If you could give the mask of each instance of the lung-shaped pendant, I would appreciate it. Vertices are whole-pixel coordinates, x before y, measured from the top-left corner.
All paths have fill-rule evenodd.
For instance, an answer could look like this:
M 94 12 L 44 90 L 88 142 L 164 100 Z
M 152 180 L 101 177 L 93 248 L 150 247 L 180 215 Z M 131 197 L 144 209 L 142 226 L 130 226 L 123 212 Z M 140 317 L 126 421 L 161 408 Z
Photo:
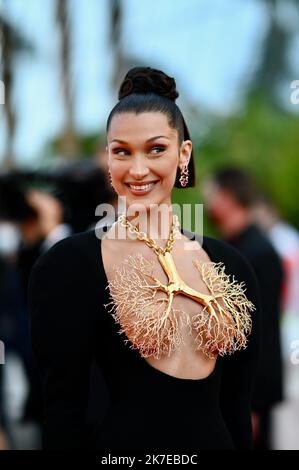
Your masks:
M 221 263 L 192 261 L 209 291 L 209 295 L 201 293 L 190 287 L 183 281 L 178 272 L 171 253 L 167 252 L 158 255 L 158 259 L 168 279 L 168 283 L 164 284 L 152 275 L 153 263 L 148 261 L 139 253 L 133 256 L 129 256 L 123 261 L 123 265 L 115 267 L 115 278 L 108 283 L 111 301 L 104 307 L 112 306 L 109 311 L 120 326 L 120 333 L 124 333 L 126 337 L 125 342 L 131 342 L 131 348 L 138 349 L 142 357 L 152 356 L 158 359 L 163 355 L 169 355 L 175 350 L 180 347 L 183 341 L 182 328 L 187 327 L 190 333 L 195 332 L 195 349 L 200 350 L 210 358 L 220 355 L 230 354 L 235 351 L 246 347 L 247 337 L 251 330 L 252 324 L 250 312 L 256 309 L 246 296 L 244 283 L 239 283 L 225 274 L 225 266 Z M 176 295 L 185 295 L 201 305 L 197 314 L 190 317 L 186 312 L 173 308 L 173 300 Z M 165 294 L 159 296 L 158 292 Z

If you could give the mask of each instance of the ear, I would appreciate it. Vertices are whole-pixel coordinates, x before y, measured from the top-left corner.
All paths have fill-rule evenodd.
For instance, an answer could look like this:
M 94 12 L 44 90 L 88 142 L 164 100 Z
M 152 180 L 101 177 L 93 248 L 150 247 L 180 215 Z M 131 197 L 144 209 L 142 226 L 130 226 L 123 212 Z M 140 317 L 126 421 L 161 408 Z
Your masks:
M 184 165 L 188 165 L 189 162 L 191 157 L 192 147 L 192 141 L 190 140 L 184 140 L 181 145 L 180 147 L 179 156 L 179 167 L 181 170 Z

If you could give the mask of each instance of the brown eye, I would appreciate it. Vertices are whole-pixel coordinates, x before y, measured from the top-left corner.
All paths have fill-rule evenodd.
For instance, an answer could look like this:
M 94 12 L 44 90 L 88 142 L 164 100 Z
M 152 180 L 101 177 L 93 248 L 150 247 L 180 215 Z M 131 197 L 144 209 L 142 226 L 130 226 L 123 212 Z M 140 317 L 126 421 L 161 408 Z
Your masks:
M 164 151 L 165 149 L 165 147 L 161 146 L 154 146 L 156 147 L 152 147 L 151 151 L 153 152 L 151 153 L 158 154 Z
M 117 149 L 113 149 L 113 153 L 121 156 L 128 155 L 128 151 L 125 149 L 119 148 L 115 148 Z

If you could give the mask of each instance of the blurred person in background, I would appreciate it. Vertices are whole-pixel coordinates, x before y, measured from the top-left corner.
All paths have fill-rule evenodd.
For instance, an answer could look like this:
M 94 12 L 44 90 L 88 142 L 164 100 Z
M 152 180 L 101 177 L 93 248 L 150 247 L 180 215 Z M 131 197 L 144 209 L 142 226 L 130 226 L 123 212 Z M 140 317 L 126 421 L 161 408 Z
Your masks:
M 299 232 L 289 223 L 282 219 L 274 205 L 269 198 L 263 195 L 259 198 L 254 207 L 253 211 L 253 215 L 256 222 L 264 232 L 282 259 L 285 274 L 282 303 L 284 315 L 287 315 L 294 319 L 294 327 L 299 318 Z M 289 348 L 285 352 L 288 356 L 290 352 Z
M 97 161 L 82 160 L 51 171 L 27 172 L 14 171 L 0 176 L 1 223 L 0 228 L 0 248 L 18 279 L 18 286 L 10 284 L 10 290 L 7 286 L 9 277 L 6 269 L 2 284 L 6 295 L 0 296 L 0 326 L 1 338 L 7 343 L 8 351 L 13 350 L 21 360 L 28 383 L 28 391 L 24 404 L 20 423 L 26 426 L 32 424 L 39 429 L 41 425 L 42 415 L 42 402 L 39 378 L 33 362 L 29 340 L 28 315 L 26 307 L 28 281 L 32 267 L 38 257 L 59 241 L 73 233 L 85 231 L 95 226 L 98 218 L 95 214 L 95 209 L 99 203 L 110 201 L 114 198 L 114 194 L 103 170 Z M 97 370 L 93 369 L 91 380 L 90 418 L 91 422 L 97 414 L 94 397 L 99 386 Z M 23 448 L 22 437 L 17 437 L 13 426 L 12 447 Z M 28 432 L 25 440 L 30 448 L 39 448 L 39 438 L 28 439 Z M 10 304 L 6 301 L 5 309 L 1 308 L 10 291 Z M 8 329 L 11 333 L 11 341 L 4 334 Z M 18 310 L 18 317 L 15 313 L 17 303 L 23 305 Z M 11 424 L 12 417 L 4 421 Z M 0 379 L 0 388 L 4 381 Z
M 252 417 L 255 440 L 255 449 L 271 449 L 271 411 L 273 406 L 282 400 L 283 395 L 282 360 L 280 334 L 280 316 L 283 276 L 283 268 L 279 257 L 272 245 L 255 223 L 252 210 L 257 198 L 257 190 L 252 179 L 245 171 L 234 168 L 225 168 L 216 172 L 205 182 L 203 191 L 205 200 L 205 206 L 209 217 L 213 222 L 225 240 L 240 251 L 253 267 L 259 283 L 262 309 L 262 333 L 260 361 L 256 379 L 252 405 L 253 413 Z
M 52 194 L 46 191 L 38 189 L 28 189 L 25 194 L 25 200 L 31 210 L 31 214 L 26 219 L 21 221 L 19 225 L 22 237 L 22 241 L 20 246 L 18 260 L 18 265 L 21 273 L 24 286 L 24 292 L 27 293 L 27 285 L 31 267 L 39 256 L 57 242 L 71 234 L 72 230 L 69 224 L 64 223 L 63 218 L 63 207 L 59 199 Z
M 0 366 L 0 376 L 2 372 L 2 381 L 0 377 L 0 419 L 2 430 L 6 432 L 5 445 L 2 433 L 2 440 L 3 446 L 14 448 L 15 444 L 13 424 L 11 419 L 10 412 L 7 407 L 9 398 L 7 395 L 4 381 L 7 376 L 8 368 L 12 367 L 9 359 L 12 353 L 21 359 L 22 364 L 28 364 L 30 353 L 28 318 L 26 315 L 26 307 L 19 275 L 17 268 L 17 254 L 21 237 L 16 221 L 18 219 L 17 215 L 25 214 L 23 202 L 20 191 L 17 190 L 10 176 L 6 177 L 1 177 L 0 182 L 0 339 L 4 342 L 7 360 L 5 365 Z M 16 390 L 17 395 L 20 390 Z
M 277 423 L 275 427 L 275 432 L 276 448 L 281 449 L 299 449 L 298 415 L 299 409 L 299 383 L 298 364 L 292 361 L 292 356 L 294 349 L 298 343 L 299 335 L 299 233 L 293 226 L 282 218 L 274 204 L 268 196 L 262 194 L 256 203 L 253 210 L 253 216 L 280 256 L 284 267 L 285 277 L 283 286 L 281 334 L 283 358 L 283 364 L 284 390 L 285 400 L 275 411 L 275 419 Z
M 24 387 L 27 391 L 24 403 L 13 403 L 22 407 L 19 418 L 11 415 L 12 409 L 4 414 L 9 432 L 12 448 L 28 448 L 39 448 L 39 429 L 41 422 L 41 392 L 31 353 L 29 337 L 29 321 L 27 309 L 27 288 L 28 280 L 32 266 L 41 253 L 65 236 L 69 235 L 72 231 L 66 225 L 62 224 L 62 207 L 60 202 L 52 195 L 40 190 L 26 188 L 23 186 L 25 175 L 15 172 L 1 177 L 0 184 L 1 205 L 0 242 L 0 249 L 6 262 L 5 270 L 2 277 L 0 303 L 0 325 L 1 337 L 4 341 L 8 354 L 11 350 L 20 360 L 27 383 Z M 13 378 L 17 372 L 13 370 L 15 366 L 10 361 L 7 365 Z M 26 430 L 26 444 L 22 437 L 22 428 Z M 32 431 L 32 440 L 29 436 L 29 426 Z
M 100 218 L 96 214 L 96 208 L 99 204 L 111 202 L 115 196 L 108 181 L 106 173 L 97 157 L 93 160 L 84 159 L 68 165 L 57 174 L 53 175 L 55 182 L 56 190 L 56 194 L 62 202 L 64 206 L 66 219 L 72 228 L 73 233 L 77 233 L 86 231 L 94 227 Z
M 5 354 L 9 357 L 12 353 L 24 359 L 28 357 L 29 345 L 29 340 L 24 340 L 28 331 L 28 323 L 26 331 L 25 310 L 25 305 L 22 295 L 20 282 L 15 264 L 12 259 L 15 254 L 17 237 L 14 238 L 14 232 L 13 228 L 8 222 L 0 221 L 0 339 L 5 346 Z M 14 442 L 12 429 L 9 414 L 7 410 L 7 397 L 4 388 L 4 382 L 6 369 L 3 368 L 9 367 L 9 363 L 0 365 L 0 427 L 2 434 L 0 431 L 0 448 L 13 447 Z
M 19 225 L 22 237 L 22 241 L 19 248 L 17 265 L 22 282 L 24 295 L 26 304 L 27 304 L 27 291 L 29 278 L 32 267 L 38 257 L 58 241 L 71 235 L 72 231 L 70 226 L 63 221 L 63 206 L 57 197 L 49 192 L 38 189 L 28 189 L 25 193 L 25 200 L 29 207 L 32 211 L 30 216 L 21 221 Z M 35 422 L 39 426 L 41 426 L 42 412 L 42 408 L 40 387 L 35 366 L 32 362 L 31 356 L 29 365 L 26 369 L 30 384 L 28 397 L 25 406 L 23 420 Z

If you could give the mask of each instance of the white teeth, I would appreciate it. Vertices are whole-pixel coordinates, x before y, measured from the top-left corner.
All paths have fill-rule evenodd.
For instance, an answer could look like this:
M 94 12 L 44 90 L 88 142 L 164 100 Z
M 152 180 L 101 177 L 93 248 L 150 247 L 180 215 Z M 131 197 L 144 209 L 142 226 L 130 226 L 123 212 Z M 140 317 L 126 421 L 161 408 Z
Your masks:
M 147 190 L 151 188 L 155 183 L 151 183 L 151 184 L 135 186 L 136 185 L 130 185 L 130 188 L 134 190 Z

